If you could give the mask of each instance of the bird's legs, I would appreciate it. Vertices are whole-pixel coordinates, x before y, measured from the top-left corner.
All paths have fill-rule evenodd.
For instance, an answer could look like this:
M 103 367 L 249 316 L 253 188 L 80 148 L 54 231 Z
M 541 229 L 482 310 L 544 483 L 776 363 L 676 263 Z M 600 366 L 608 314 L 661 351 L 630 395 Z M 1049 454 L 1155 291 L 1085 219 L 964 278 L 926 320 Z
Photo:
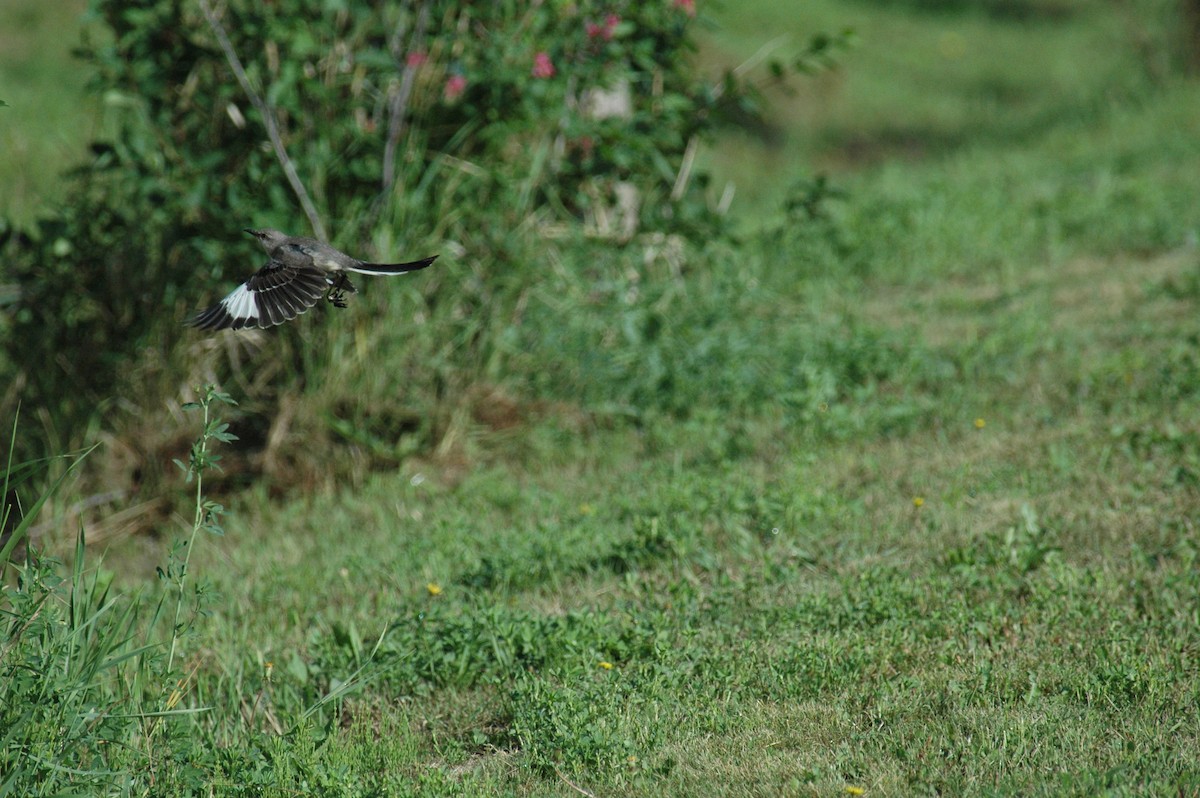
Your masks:
M 357 293 L 357 289 L 350 281 L 345 271 L 338 271 L 334 277 L 330 278 L 330 288 L 326 297 L 335 307 L 342 308 L 347 308 L 346 293 Z

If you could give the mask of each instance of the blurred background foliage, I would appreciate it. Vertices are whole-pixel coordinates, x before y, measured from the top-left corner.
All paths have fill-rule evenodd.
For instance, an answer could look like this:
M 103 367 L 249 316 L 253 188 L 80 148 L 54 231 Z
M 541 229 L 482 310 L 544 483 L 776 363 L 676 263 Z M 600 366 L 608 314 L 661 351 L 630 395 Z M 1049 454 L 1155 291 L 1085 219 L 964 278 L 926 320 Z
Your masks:
M 1083 2 L 816 4 L 775 40 L 761 41 L 771 12 L 753 4 L 722 14 L 721 28 L 692 2 L 409 2 L 381 5 L 300 0 L 219 3 L 210 8 L 274 124 L 315 211 L 306 217 L 254 106 L 199 3 L 94 1 L 84 18 L 76 72 L 88 75 L 88 92 L 72 109 L 47 108 L 88 144 L 83 162 L 42 166 L 54 204 L 35 213 L 12 200 L 0 226 L 4 261 L 0 409 L 32 408 L 16 449 L 20 458 L 67 451 L 98 439 L 109 443 L 87 463 L 99 493 L 138 499 L 150 524 L 163 513 L 162 484 L 186 442 L 179 408 L 202 381 L 226 385 L 241 402 L 232 423 L 242 442 L 225 478 L 240 485 L 263 477 L 273 490 L 331 484 L 422 454 L 452 469 L 477 455 L 488 438 L 549 409 L 593 423 L 645 423 L 657 414 L 721 413 L 766 404 L 820 427 L 830 419 L 816 410 L 908 368 L 909 341 L 808 315 L 775 297 L 820 270 L 875 268 L 889 247 L 914 245 L 903 220 L 926 212 L 920 196 L 888 197 L 848 211 L 845 190 L 819 172 L 845 172 L 888 159 L 938 156 L 990 139 L 1018 139 L 1066 119 L 1081 126 L 1114 103 L 1130 102 L 1191 64 L 1190 5 L 1157 0 L 1099 13 Z M 266 225 L 308 235 L 316 223 L 338 247 L 377 261 L 441 254 L 436 270 L 400 281 L 372 281 L 347 313 L 314 312 L 281 329 L 202 337 L 180 323 L 259 267 L 263 257 L 241 228 Z M 1031 211 L 1068 204 L 1088 226 L 1088 194 L 1065 185 L 1063 194 L 1031 199 Z M 1130 190 L 1131 225 L 1140 202 L 1160 199 Z M 889 77 L 900 63 L 918 79 L 900 83 Z M 953 18 L 953 35 L 920 21 Z M 768 257 L 765 267 L 746 257 L 747 243 Z M 837 68 L 851 51 L 861 71 Z M 1009 63 L 1004 83 L 987 65 Z M 1149 246 L 1174 232 L 1147 230 Z M 860 37 L 890 44 L 853 48 Z M 1000 183 L 994 201 L 1013 201 Z
M 664 365 L 630 381 L 629 357 L 594 347 L 603 330 L 561 322 L 597 310 L 591 287 L 625 311 L 621 337 L 631 353 L 661 333 L 663 285 L 643 295 L 611 289 L 660 268 L 678 280 L 705 240 L 720 240 L 727 226 L 693 163 L 698 140 L 735 115 L 753 115 L 761 94 L 731 69 L 713 79 L 696 68 L 694 3 L 412 2 L 384 5 L 289 0 L 277 3 L 233 2 L 213 7 L 213 26 L 198 3 L 95 1 L 89 10 L 81 49 L 103 121 L 52 213 L 4 223 L 7 301 L 4 320 L 5 411 L 34 406 L 39 423 L 17 447 L 20 457 L 67 450 L 97 436 L 109 438 L 107 486 L 153 497 L 168 463 L 180 447 L 178 406 L 201 380 L 235 386 L 243 409 L 233 423 L 245 444 L 232 476 L 283 475 L 290 484 L 329 480 L 416 452 L 453 453 L 464 427 L 485 417 L 502 426 L 536 393 L 571 396 L 576 378 L 594 385 L 606 368 L 624 393 L 596 398 L 597 403 L 681 411 L 687 403 L 657 393 Z M 347 314 L 311 313 L 297 324 L 263 333 L 201 337 L 180 322 L 257 269 L 263 258 L 241 228 L 270 226 L 312 235 L 314 222 L 329 231 L 332 244 L 378 262 L 440 253 L 438 268 L 417 279 L 371 285 Z M 219 43 L 223 31 L 272 120 L 317 214 L 306 220 L 253 102 Z M 573 287 L 556 319 L 532 330 L 526 308 L 552 272 Z M 815 36 L 801 57 L 772 65 L 774 79 L 833 63 L 831 56 L 850 41 L 843 36 Z M 573 358 L 581 352 L 609 364 L 576 372 Z M 651 359 L 676 369 L 672 352 Z

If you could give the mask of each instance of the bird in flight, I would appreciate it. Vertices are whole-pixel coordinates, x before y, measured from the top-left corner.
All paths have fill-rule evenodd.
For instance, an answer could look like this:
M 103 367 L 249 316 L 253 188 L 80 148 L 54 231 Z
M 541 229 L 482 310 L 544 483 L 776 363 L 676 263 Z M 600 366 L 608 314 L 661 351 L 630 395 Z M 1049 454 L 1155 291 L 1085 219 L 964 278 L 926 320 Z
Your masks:
M 378 264 L 361 261 L 313 238 L 293 237 L 274 229 L 245 229 L 247 233 L 256 237 L 267 251 L 270 259 L 262 268 L 217 304 L 197 314 L 186 323 L 205 331 L 254 327 L 267 328 L 295 318 L 326 298 L 336 307 L 346 308 L 345 294 L 358 292 L 349 279 L 348 272 L 375 275 L 396 275 L 427 268 L 438 256 L 401 264 Z

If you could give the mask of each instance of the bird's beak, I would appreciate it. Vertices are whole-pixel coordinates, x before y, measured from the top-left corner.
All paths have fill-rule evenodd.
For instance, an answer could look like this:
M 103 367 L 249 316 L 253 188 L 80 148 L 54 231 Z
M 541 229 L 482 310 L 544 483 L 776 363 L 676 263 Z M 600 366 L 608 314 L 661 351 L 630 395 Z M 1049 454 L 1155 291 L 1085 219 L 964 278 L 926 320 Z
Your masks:
M 248 233 L 256 237 L 259 237 L 259 231 L 245 227 L 244 232 Z

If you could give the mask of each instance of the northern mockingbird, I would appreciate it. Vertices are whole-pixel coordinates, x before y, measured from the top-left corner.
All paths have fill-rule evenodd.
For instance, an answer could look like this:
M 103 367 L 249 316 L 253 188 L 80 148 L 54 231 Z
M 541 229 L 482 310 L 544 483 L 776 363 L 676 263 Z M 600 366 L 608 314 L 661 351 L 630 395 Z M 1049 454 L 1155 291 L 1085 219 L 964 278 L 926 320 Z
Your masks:
M 262 268 L 221 301 L 190 319 L 187 324 L 206 331 L 252 327 L 265 328 L 293 319 L 319 302 L 324 296 L 337 307 L 346 307 L 345 294 L 358 292 L 348 278 L 348 272 L 376 275 L 396 275 L 427 268 L 438 256 L 401 264 L 381 264 L 362 262 L 312 238 L 291 237 L 275 229 L 244 230 L 256 237 L 267 251 L 270 259 Z

